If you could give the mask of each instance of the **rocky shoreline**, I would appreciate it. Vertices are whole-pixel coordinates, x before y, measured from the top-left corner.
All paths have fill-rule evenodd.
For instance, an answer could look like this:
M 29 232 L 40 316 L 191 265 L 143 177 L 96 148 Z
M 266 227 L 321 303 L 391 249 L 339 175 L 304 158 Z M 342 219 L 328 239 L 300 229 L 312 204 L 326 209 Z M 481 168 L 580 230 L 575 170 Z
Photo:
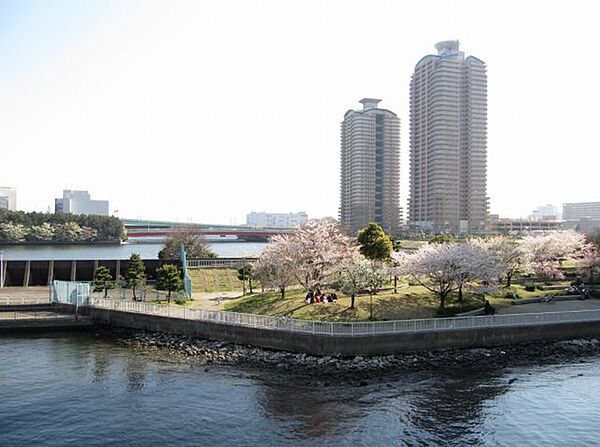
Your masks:
M 584 339 L 550 342 L 534 342 L 522 344 L 489 348 L 463 349 L 455 349 L 440 351 L 428 351 L 377 356 L 358 356 L 352 357 L 330 356 L 321 356 L 270 350 L 251 346 L 239 345 L 165 333 L 106 326 L 97 329 L 96 335 L 103 338 L 108 338 L 138 349 L 160 349 L 177 357 L 198 359 L 207 364 L 241 365 L 282 370 L 313 370 L 337 372 L 370 372 L 392 370 L 431 370 L 481 366 L 496 366 L 501 367 L 540 363 L 559 363 L 579 361 L 586 357 L 600 355 L 600 339 Z

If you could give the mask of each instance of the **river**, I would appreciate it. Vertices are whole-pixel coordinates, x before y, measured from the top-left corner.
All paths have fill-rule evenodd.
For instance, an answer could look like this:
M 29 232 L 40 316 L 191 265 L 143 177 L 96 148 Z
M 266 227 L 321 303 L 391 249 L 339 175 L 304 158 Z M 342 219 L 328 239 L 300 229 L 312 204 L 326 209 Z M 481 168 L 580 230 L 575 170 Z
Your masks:
M 4 259 L 9 261 L 36 260 L 77 260 L 128 259 L 132 253 L 139 253 L 143 259 L 157 259 L 158 252 L 163 248 L 163 244 L 154 243 L 152 244 L 93 245 L 36 245 L 0 246 L 0 250 L 3 254 Z M 218 242 L 209 244 L 211 250 L 216 253 L 218 257 L 254 257 L 259 255 L 267 244 L 263 242 Z
M 329 387 L 316 384 L 319 377 L 231 366 L 205 365 L 198 359 L 174 359 L 164 350 L 143 350 L 86 334 L 54 334 L 56 335 L 0 336 L 0 444 L 5 447 L 28 445 L 45 446 L 114 446 L 185 445 L 236 446 L 269 445 L 317 446 L 340 445 L 383 446 L 469 446 L 599 446 L 600 356 L 584 358 L 575 363 L 534 365 L 506 368 L 479 366 L 449 370 L 391 373 L 367 380 L 366 386 L 351 385 L 342 377 L 328 377 Z

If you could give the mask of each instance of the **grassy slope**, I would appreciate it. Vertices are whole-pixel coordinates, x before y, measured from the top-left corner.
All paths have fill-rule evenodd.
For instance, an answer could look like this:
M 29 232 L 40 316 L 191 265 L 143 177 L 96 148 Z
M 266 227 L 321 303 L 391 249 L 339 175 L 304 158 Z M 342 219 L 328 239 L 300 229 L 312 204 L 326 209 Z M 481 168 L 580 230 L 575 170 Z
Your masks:
M 356 298 L 356 309 L 350 309 L 350 298 L 338 293 L 338 303 L 332 303 L 307 305 L 304 301 L 305 292 L 301 289 L 295 289 L 287 292 L 285 300 L 281 300 L 278 293 L 272 292 L 251 295 L 231 301 L 223 305 L 223 309 L 238 312 L 280 316 L 285 315 L 293 318 L 332 321 L 364 321 L 369 319 L 370 296 L 363 295 Z M 390 291 L 381 292 L 373 298 L 373 307 L 374 319 L 381 320 L 421 318 L 429 318 L 435 315 L 439 302 L 436 296 L 421 286 L 411 286 L 403 289 L 399 289 L 397 295 Z M 459 311 L 464 311 L 481 307 L 481 301 L 479 297 L 466 294 L 463 308 Z M 495 296 L 485 296 L 496 308 L 510 305 L 510 300 Z M 540 296 L 543 292 L 527 292 L 520 286 L 513 286 L 512 290 L 516 291 L 522 299 L 532 296 Z M 447 300 L 447 307 L 457 310 L 456 295 Z
M 193 288 L 193 292 L 209 292 L 232 291 L 241 291 L 243 287 L 241 282 L 237 277 L 237 270 L 233 269 L 215 269 L 188 269 L 189 273 L 192 279 Z

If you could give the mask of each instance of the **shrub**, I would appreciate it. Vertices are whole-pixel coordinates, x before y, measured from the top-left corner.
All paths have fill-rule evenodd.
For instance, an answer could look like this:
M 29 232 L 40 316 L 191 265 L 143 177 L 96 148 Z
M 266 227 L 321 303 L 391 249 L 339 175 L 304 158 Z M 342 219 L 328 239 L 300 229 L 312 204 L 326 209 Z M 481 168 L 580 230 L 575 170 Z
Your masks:
M 516 299 L 520 298 L 520 297 L 517 292 L 509 291 L 504 294 L 504 298 L 511 299 Z
M 536 289 L 542 291 L 546 289 L 542 286 L 540 285 L 539 284 L 538 286 L 537 284 Z
M 583 282 L 582 278 L 578 276 L 575 280 L 571 281 L 570 285 L 573 286 L 578 286 L 582 284 Z
M 530 292 L 534 292 L 536 289 L 536 285 L 532 283 L 528 283 L 524 285 L 525 290 Z

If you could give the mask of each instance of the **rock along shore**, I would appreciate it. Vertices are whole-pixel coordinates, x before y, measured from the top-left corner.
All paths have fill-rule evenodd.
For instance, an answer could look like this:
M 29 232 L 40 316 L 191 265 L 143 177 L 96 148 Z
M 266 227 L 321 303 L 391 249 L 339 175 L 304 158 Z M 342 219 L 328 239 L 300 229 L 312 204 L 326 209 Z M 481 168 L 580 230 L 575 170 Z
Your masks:
M 490 348 L 464 349 L 455 349 L 440 351 L 426 351 L 367 357 L 318 356 L 281 351 L 277 351 L 229 343 L 210 341 L 193 337 L 108 326 L 102 326 L 97 331 L 97 336 L 112 339 L 138 349 L 160 349 L 178 357 L 195 357 L 208 364 L 240 365 L 285 370 L 300 370 L 304 369 L 337 372 L 352 372 L 396 370 L 421 370 L 481 366 L 514 366 L 536 363 L 560 363 L 577 361 L 584 357 L 600 355 L 600 339 L 584 339 L 550 342 L 536 342 Z

